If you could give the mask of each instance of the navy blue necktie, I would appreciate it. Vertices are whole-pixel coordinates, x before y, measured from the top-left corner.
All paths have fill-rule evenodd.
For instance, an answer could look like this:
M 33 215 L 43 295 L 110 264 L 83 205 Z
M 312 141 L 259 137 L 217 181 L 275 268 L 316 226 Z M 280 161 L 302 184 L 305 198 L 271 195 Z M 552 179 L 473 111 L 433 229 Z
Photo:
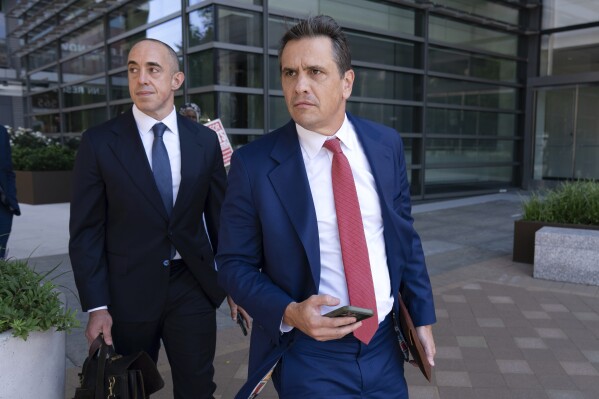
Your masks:
M 168 214 L 170 216 L 173 206 L 173 189 L 171 167 L 167 151 L 163 140 L 163 136 L 167 126 L 160 122 L 153 126 L 154 139 L 152 147 L 152 169 L 157 186 Z

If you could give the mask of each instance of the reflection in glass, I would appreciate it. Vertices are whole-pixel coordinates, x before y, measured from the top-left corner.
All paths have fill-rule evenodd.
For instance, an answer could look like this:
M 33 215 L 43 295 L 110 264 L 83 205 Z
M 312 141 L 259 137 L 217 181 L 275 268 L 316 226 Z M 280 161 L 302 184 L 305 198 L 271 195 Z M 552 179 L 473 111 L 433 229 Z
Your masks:
M 479 190 L 486 187 L 494 187 L 498 184 L 510 184 L 514 171 L 512 166 L 502 166 L 504 167 L 492 166 L 486 167 L 474 166 L 467 168 L 459 168 L 439 169 L 427 168 L 425 172 L 425 188 L 426 194 L 430 194 L 455 193 L 461 191 L 466 191 Z
M 64 107 L 71 107 L 96 103 L 106 102 L 106 96 L 105 79 L 101 78 L 92 81 L 69 86 L 63 87 Z
M 51 67 L 34 73 L 29 76 L 30 91 L 35 92 L 45 90 L 52 87 L 56 87 L 58 84 L 58 65 L 54 65 Z
M 128 85 L 128 81 L 127 72 L 120 73 L 110 76 L 110 88 L 111 100 L 117 100 L 121 99 L 130 98 Z
M 259 6 L 263 4 L 263 1 L 261 0 L 235 0 L 236 2 L 246 4 L 253 5 L 257 5 Z M 196 4 L 200 4 L 201 3 L 206 2 L 206 0 L 188 0 L 188 4 L 191 6 Z
M 143 38 L 151 38 L 159 40 L 171 46 L 176 52 L 180 51 L 182 47 L 181 18 L 179 17 L 151 28 L 144 32 L 139 33 L 114 43 L 110 45 L 111 60 L 110 61 L 111 68 L 116 68 L 126 66 L 129 51 L 133 45 Z
M 73 34 L 66 36 L 61 39 L 61 54 L 62 58 L 84 52 L 97 45 L 103 41 L 104 37 L 103 20 L 101 19 L 85 26 Z
M 288 112 L 287 107 L 285 103 L 284 97 L 280 96 L 269 96 L 269 128 L 272 130 L 280 127 L 284 125 L 289 122 L 291 118 Z
M 129 2 L 128 4 L 110 13 L 109 18 L 109 36 L 112 37 L 146 24 L 153 22 L 170 14 L 180 11 L 181 5 L 181 1 L 162 0 L 138 1 Z
M 518 36 L 515 34 L 484 28 L 434 16 L 430 16 L 429 33 L 430 39 L 448 43 L 481 49 L 487 51 L 491 51 L 508 55 L 516 56 L 518 48 Z
M 31 127 L 34 131 L 38 131 L 44 133 L 60 133 L 62 132 L 60 124 L 60 116 L 57 112 L 53 114 L 37 115 L 32 116 L 32 122 Z
M 214 25 L 213 12 L 214 8 L 212 6 L 193 11 L 189 15 L 189 37 L 188 35 L 189 43 L 189 47 L 192 47 L 201 44 L 213 41 L 214 37 Z
M 216 106 L 215 93 L 212 92 L 210 93 L 194 94 L 190 96 L 190 102 L 197 104 L 200 108 L 202 112 L 200 119 L 203 120 L 213 120 L 219 118 L 216 112 Z
M 270 15 L 268 23 L 269 34 L 267 38 L 268 42 L 268 48 L 271 49 L 278 50 L 280 46 L 280 41 L 288 29 L 292 27 L 297 21 L 290 18 L 284 18 Z M 301 5 L 304 6 L 304 3 Z
M 298 7 L 298 2 L 295 0 L 269 0 L 269 8 L 290 12 L 294 14 L 300 12 L 309 15 L 317 15 L 321 14 L 334 16 L 335 20 L 340 24 L 347 23 L 354 25 L 358 24 L 370 29 L 390 31 L 392 33 L 403 33 L 415 35 L 415 12 L 409 9 L 405 9 L 395 5 L 380 1 L 360 0 L 305 0 L 301 2 L 301 7 Z
M 464 164 L 490 162 L 512 162 L 514 154 L 514 142 L 510 140 L 476 139 L 433 138 L 426 139 L 426 149 L 425 153 L 427 165 L 437 165 Z
M 429 133 L 451 135 L 489 136 L 512 137 L 517 135 L 516 127 L 516 115 L 505 113 L 475 111 L 456 109 L 451 109 L 435 108 L 429 107 L 427 110 L 427 116 L 426 120 L 427 124 L 426 131 Z
M 420 123 L 421 109 L 420 107 L 403 106 L 383 104 L 359 102 L 354 102 L 350 100 L 347 104 L 347 110 L 353 114 L 360 117 L 366 118 L 393 128 L 401 133 L 421 133 Z
M 264 128 L 264 124 L 263 95 L 256 95 L 240 93 L 228 93 L 222 92 L 218 94 L 218 106 L 220 113 L 217 117 L 221 118 L 224 128 L 241 128 L 260 129 Z
M 281 76 L 279 60 L 277 56 L 269 56 L 269 85 L 271 90 L 282 90 L 281 80 Z
M 218 31 L 216 40 L 222 42 L 252 46 L 262 46 L 263 39 L 262 30 L 262 21 L 261 14 L 256 12 L 229 9 L 224 7 L 218 7 Z
M 542 28 L 547 29 L 556 28 L 597 21 L 599 20 L 599 3 L 592 0 L 583 1 L 579 0 L 543 0 L 543 5 Z
M 419 45 L 410 42 L 350 32 L 346 32 L 351 52 L 352 60 L 398 66 L 415 68 L 420 66 Z
M 261 88 L 263 86 L 262 61 L 262 54 L 257 54 L 219 49 L 217 52 L 217 59 L 216 64 L 218 69 L 217 78 L 217 84 L 227 86 L 250 87 L 257 87 Z
M 428 101 L 432 103 L 437 103 L 457 105 L 507 109 L 516 109 L 517 106 L 516 89 L 511 87 L 507 87 L 455 80 L 432 77 L 433 78 L 429 78 L 428 89 Z
M 82 132 L 91 126 L 96 126 L 107 120 L 106 107 L 100 107 L 86 110 L 68 112 L 64 114 L 66 126 L 65 133 L 80 133 Z
M 354 67 L 355 77 L 352 94 L 353 96 L 402 100 L 413 100 L 417 101 L 421 99 L 421 77 L 416 75 L 411 74 L 359 67 Z
M 592 86 L 590 87 L 579 87 L 577 104 L 578 104 L 576 119 L 576 137 L 574 167 L 574 178 L 579 179 L 599 179 L 599 114 L 597 111 L 599 108 L 599 86 Z
M 200 87 L 215 84 L 213 49 L 206 51 L 190 54 L 188 58 L 189 64 L 188 76 L 187 77 L 190 88 Z
M 105 55 L 103 47 L 102 49 L 98 49 L 71 60 L 67 61 L 62 64 L 62 72 L 63 82 L 68 82 L 77 81 L 85 78 L 105 71 Z
M 50 63 L 55 62 L 58 58 L 58 52 L 56 46 L 56 42 L 53 42 L 31 53 L 27 56 L 29 63 L 29 69 L 31 70 L 39 68 Z
M 481 16 L 484 18 L 490 18 L 505 22 L 514 25 L 518 25 L 519 19 L 519 12 L 517 8 L 491 2 L 487 0 L 430 0 L 433 4 L 456 9 L 467 12 L 467 13 Z
M 58 90 L 49 91 L 37 94 L 31 96 L 31 103 L 33 112 L 40 112 L 57 111 L 59 107 Z
M 599 71 L 599 28 L 588 29 L 557 33 L 549 35 L 542 35 L 541 48 L 540 64 L 541 76 L 546 76 L 592 72 Z
M 430 47 L 429 52 L 429 67 L 431 71 L 474 77 L 485 79 L 502 81 L 517 82 L 517 62 L 512 60 L 508 60 L 495 57 L 479 55 L 453 50 Z

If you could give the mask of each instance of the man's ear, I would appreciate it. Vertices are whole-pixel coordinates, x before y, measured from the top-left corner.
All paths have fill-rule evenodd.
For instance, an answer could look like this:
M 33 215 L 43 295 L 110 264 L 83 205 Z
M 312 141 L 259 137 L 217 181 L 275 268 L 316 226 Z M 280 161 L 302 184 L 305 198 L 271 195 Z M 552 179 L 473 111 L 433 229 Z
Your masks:
M 179 71 L 180 72 L 176 72 L 172 77 L 172 79 L 171 86 L 173 91 L 175 91 L 179 89 L 183 83 L 185 79 L 184 73 Z
M 342 79 L 343 91 L 343 97 L 347 100 L 350 96 L 352 92 L 353 84 L 355 76 L 354 72 L 352 69 L 348 69 L 345 73 Z

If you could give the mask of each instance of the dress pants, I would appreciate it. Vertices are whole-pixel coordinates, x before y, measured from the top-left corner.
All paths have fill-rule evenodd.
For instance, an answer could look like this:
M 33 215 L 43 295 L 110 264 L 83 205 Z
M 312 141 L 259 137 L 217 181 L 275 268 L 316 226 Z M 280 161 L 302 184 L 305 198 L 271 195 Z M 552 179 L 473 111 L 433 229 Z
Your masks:
M 212 398 L 216 387 L 213 381 L 214 371 L 213 363 L 216 343 L 216 311 L 183 261 L 175 259 L 171 265 L 168 299 L 160 320 L 154 322 L 130 323 L 114 320 L 112 331 L 115 349 L 119 353 L 125 355 L 145 350 L 157 362 L 161 339 L 164 344 L 166 353 L 170 364 L 173 382 L 175 399 L 197 399 Z
M 13 213 L 8 210 L 4 205 L 0 204 L 0 260 L 6 256 L 6 251 L 9 235 L 11 231 L 13 218 Z
M 302 399 L 306 398 L 317 399 L 408 399 L 408 392 L 404 374 L 404 361 L 393 326 L 392 316 L 390 313 L 381 324 L 369 345 L 364 345 L 351 334 L 337 340 L 319 342 L 297 330 L 295 340 L 279 361 L 273 374 L 273 382 L 281 399 Z

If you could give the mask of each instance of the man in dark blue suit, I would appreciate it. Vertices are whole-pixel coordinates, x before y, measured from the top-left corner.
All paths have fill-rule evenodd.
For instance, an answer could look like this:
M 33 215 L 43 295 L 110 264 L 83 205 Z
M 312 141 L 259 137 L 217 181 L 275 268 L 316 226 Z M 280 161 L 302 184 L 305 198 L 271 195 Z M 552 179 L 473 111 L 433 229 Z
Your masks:
M 144 350 L 156 361 L 162 340 L 170 363 L 174 389 L 174 398 L 212 398 L 216 387 L 213 381 L 216 332 L 216 309 L 225 297 L 225 293 L 217 284 L 214 255 L 218 242 L 217 231 L 226 178 L 218 137 L 213 131 L 178 114 L 174 106 L 174 94 L 184 81 L 176 53 L 166 44 L 154 39 L 144 39 L 133 46 L 128 56 L 128 77 L 130 94 L 134 103 L 132 109 L 101 125 L 88 130 L 83 134 L 74 169 L 74 190 L 71 206 L 69 252 L 83 310 L 90 313 L 85 335 L 90 343 L 102 332 L 108 344 L 113 343 L 117 352 L 124 355 Z M 232 303 L 232 317 L 236 316 L 236 307 Z
M 16 182 L 12 164 L 11 150 L 9 138 L 6 128 L 0 124 L 0 259 L 5 258 L 6 254 L 7 242 L 11 231 L 12 225 L 13 215 L 21 215 L 20 210 L 16 195 Z
M 434 365 L 435 348 L 431 325 L 436 321 L 431 287 L 419 235 L 414 231 L 405 161 L 401 139 L 395 130 L 345 113 L 346 102 L 351 93 L 354 78 L 346 37 L 332 17 L 318 16 L 301 22 L 289 30 L 282 39 L 279 54 L 282 84 L 286 103 L 293 120 L 286 125 L 236 151 L 233 156 L 222 214 L 217 257 L 219 283 L 254 319 L 247 381 L 236 398 L 253 397 L 266 377 L 270 375 L 281 398 L 408 398 L 403 371 L 404 358 L 394 326 L 399 316 L 399 294 L 403 298 L 412 316 L 430 364 Z M 346 245 L 345 205 L 336 192 L 336 161 L 339 151 L 347 157 L 353 179 L 356 214 L 361 227 L 350 231 L 349 239 L 361 237 L 366 266 L 358 280 L 370 281 L 365 285 L 375 316 L 362 322 L 350 317 L 329 318 L 322 315 L 340 306 L 355 305 L 352 285 L 355 278 L 352 251 L 357 244 Z

